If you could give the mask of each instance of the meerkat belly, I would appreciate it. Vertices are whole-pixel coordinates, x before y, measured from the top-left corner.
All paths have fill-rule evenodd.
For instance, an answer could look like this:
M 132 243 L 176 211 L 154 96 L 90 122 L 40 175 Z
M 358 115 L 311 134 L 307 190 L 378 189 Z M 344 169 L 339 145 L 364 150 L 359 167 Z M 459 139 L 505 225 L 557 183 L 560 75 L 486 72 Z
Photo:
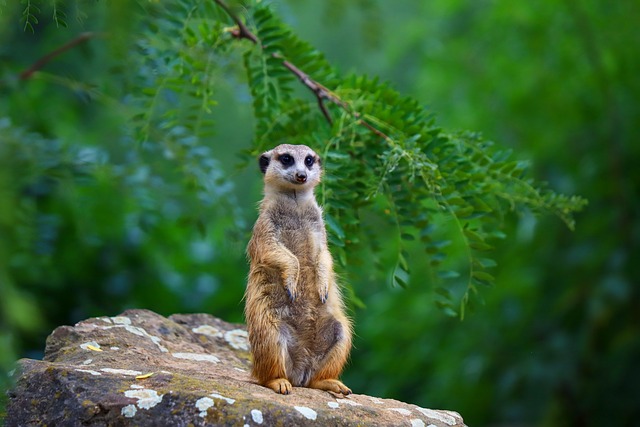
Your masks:
M 316 269 L 318 256 L 321 249 L 321 247 L 318 243 L 317 233 L 315 230 L 303 229 L 299 230 L 282 230 L 280 236 L 282 242 L 293 254 L 297 258 L 301 268 L 308 269 Z
M 315 318 L 297 319 L 289 319 L 281 324 L 281 335 L 286 344 L 287 356 L 287 376 L 294 386 L 307 386 L 318 370 L 327 354 L 331 349 L 341 338 L 343 334 L 342 325 L 333 317 L 325 314 Z

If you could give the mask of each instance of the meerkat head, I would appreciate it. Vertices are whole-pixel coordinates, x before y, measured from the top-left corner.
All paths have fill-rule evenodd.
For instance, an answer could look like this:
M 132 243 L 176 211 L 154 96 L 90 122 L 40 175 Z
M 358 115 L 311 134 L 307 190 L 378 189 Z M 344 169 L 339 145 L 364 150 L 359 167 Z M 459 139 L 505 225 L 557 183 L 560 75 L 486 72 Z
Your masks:
M 312 149 L 304 145 L 296 145 L 282 144 L 262 154 L 259 159 L 260 169 L 264 175 L 265 189 L 304 192 L 307 190 L 311 190 L 320 182 L 322 173 L 320 158 Z

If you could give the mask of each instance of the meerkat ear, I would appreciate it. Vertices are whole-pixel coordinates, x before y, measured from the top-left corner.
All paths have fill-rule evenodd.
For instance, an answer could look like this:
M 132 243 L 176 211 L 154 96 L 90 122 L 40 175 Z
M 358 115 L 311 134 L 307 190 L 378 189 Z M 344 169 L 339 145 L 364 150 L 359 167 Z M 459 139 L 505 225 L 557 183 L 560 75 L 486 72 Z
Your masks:
M 259 158 L 259 166 L 262 173 L 265 174 L 267 169 L 270 162 L 271 155 L 271 151 L 270 151 L 263 153 Z

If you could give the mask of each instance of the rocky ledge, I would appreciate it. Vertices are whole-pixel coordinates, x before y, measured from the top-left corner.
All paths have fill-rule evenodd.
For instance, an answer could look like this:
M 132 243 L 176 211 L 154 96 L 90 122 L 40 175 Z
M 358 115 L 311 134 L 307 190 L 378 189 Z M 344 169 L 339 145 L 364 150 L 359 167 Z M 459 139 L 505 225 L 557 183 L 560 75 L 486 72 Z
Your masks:
M 345 397 L 317 390 L 297 388 L 288 396 L 279 395 L 254 383 L 249 374 L 251 363 L 246 330 L 243 325 L 228 323 L 206 314 L 175 315 L 166 318 L 147 310 L 129 310 L 116 317 L 90 318 L 75 325 L 59 327 L 48 337 L 44 360 L 21 359 L 16 374 L 16 386 L 10 391 L 6 426 L 62 425 L 67 426 L 208 426 L 212 425 L 239 426 L 357 426 L 465 426 L 457 412 L 427 409 L 398 401 L 355 394 Z

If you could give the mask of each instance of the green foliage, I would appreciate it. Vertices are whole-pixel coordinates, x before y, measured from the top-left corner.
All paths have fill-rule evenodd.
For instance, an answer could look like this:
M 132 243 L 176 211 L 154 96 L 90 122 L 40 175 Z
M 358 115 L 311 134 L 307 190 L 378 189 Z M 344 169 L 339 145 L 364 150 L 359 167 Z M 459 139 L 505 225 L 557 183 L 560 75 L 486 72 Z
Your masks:
M 412 263 L 425 256 L 433 270 L 431 278 L 464 280 L 464 291 L 455 297 L 445 285 L 439 285 L 440 305 L 446 312 L 463 317 L 466 305 L 479 286 L 494 283 L 494 277 L 486 270 L 496 265 L 486 252 L 492 249 L 491 239 L 502 236 L 500 224 L 506 210 L 542 210 L 556 213 L 572 228 L 572 213 L 584 205 L 582 198 L 569 198 L 536 188 L 524 175 L 524 166 L 476 135 L 467 133 L 447 134 L 435 126 L 432 116 L 413 98 L 402 96 L 386 83 L 356 75 L 341 78 L 321 54 L 299 38 L 263 4 L 246 4 L 248 27 L 257 39 L 255 48 L 240 45 L 254 107 L 257 139 L 253 153 L 282 142 L 304 143 L 318 148 L 324 154 L 327 173 L 320 196 L 326 209 L 331 241 L 342 268 L 362 262 L 362 240 L 372 232 L 364 229 L 359 217 L 369 211 L 383 218 L 395 231 L 386 237 L 398 243 L 392 270 L 392 283 L 405 287 L 410 278 Z M 115 144 L 138 145 L 131 158 L 120 164 L 107 160 L 90 174 L 143 182 L 160 163 L 174 164 L 175 178 L 191 189 L 200 203 L 193 206 L 168 187 L 166 198 L 180 200 L 175 218 L 203 230 L 210 219 L 208 208 L 226 196 L 224 178 L 203 139 L 214 134 L 215 124 L 210 113 L 217 103 L 214 91 L 226 72 L 235 66 L 220 66 L 220 58 L 229 57 L 230 31 L 224 27 L 233 18 L 211 2 L 177 2 L 149 3 L 138 18 L 143 32 L 115 66 L 115 73 L 121 80 L 118 97 L 107 95 L 107 87 L 101 89 L 53 76 L 43 76 L 106 105 L 118 106 L 119 113 L 130 123 Z M 141 189 L 134 197 L 142 210 L 126 221 L 153 225 L 154 212 L 161 207 Z M 465 249 L 460 272 L 446 263 L 450 239 L 460 239 Z M 27 0 L 23 15 L 24 29 L 34 30 L 41 8 Z M 52 19 L 56 26 L 68 26 L 61 2 L 52 1 Z M 308 93 L 294 90 L 294 71 L 287 63 L 301 70 L 300 84 L 316 91 L 317 99 L 309 99 Z M 423 256 L 411 261 L 407 243 L 419 240 L 424 250 Z M 436 232 L 435 223 L 448 223 L 448 233 Z M 97 159 L 109 155 L 99 150 L 90 154 Z M 315 103 L 327 109 L 325 117 Z M 331 127 L 324 120 L 334 116 Z
M 53 20 L 57 27 L 69 27 L 66 21 L 67 15 L 64 11 L 64 6 L 62 6 L 58 0 L 52 0 L 53 16 Z
M 344 269 L 348 264 L 361 262 L 363 252 L 357 248 L 363 234 L 359 217 L 367 209 L 386 218 L 396 231 L 390 238 L 399 242 L 392 278 L 394 283 L 404 287 L 409 279 L 411 262 L 404 242 L 419 239 L 435 273 L 433 277 L 463 279 L 466 285 L 461 295 L 455 297 L 444 287 L 440 287 L 442 299 L 438 304 L 449 313 L 464 316 L 466 304 L 480 286 L 493 284 L 494 278 L 486 269 L 496 265 L 487 255 L 493 238 L 501 236 L 500 224 L 506 210 L 519 211 L 525 209 L 555 213 L 573 229 L 573 213 L 585 205 L 584 199 L 559 195 L 549 190 L 542 190 L 530 179 L 525 178 L 524 163 L 510 159 L 509 153 L 471 133 L 448 134 L 435 127 L 432 117 L 415 99 L 401 95 L 386 83 L 356 75 L 339 78 L 321 54 L 299 39 L 265 6 L 258 4 L 248 8 L 250 16 L 247 21 L 260 46 L 245 53 L 245 63 L 254 104 L 258 150 L 278 143 L 295 141 L 319 148 L 325 155 L 326 177 L 322 186 L 321 197 L 326 210 L 335 255 Z M 448 253 L 446 240 L 434 235 L 435 217 L 443 215 L 451 220 L 450 232 L 458 235 L 466 248 L 465 273 L 462 277 L 453 271 L 439 269 Z M 302 84 L 316 93 L 317 99 L 309 100 L 305 93 L 294 96 L 291 89 L 292 75 L 284 60 L 295 65 L 304 75 L 297 74 Z M 332 103 L 329 111 L 335 118 L 329 127 L 320 109 L 313 105 Z M 321 94 L 316 91 L 319 85 L 327 91 Z
M 21 3 L 25 3 L 25 7 L 22 13 L 22 17 L 21 19 L 23 23 L 23 27 L 24 31 L 29 30 L 33 33 L 34 29 L 33 25 L 37 25 L 39 21 L 35 14 L 39 13 L 40 9 L 34 4 L 32 4 L 31 0 L 26 0 Z
M 96 35 L 83 43 L 96 43 L 95 62 L 57 74 L 55 61 L 47 71 L 38 71 L 25 82 L 18 82 L 11 69 L 4 69 L 0 84 L 5 97 L 0 112 L 0 214 L 2 221 L 0 284 L 3 296 L 0 317 L 0 337 L 13 348 L 43 351 L 43 338 L 53 327 L 89 316 L 118 312 L 129 307 L 148 307 L 167 314 L 184 310 L 201 311 L 218 305 L 230 320 L 241 320 L 238 304 L 243 294 L 240 285 L 219 296 L 221 285 L 244 268 L 240 238 L 247 228 L 232 186 L 207 141 L 214 131 L 212 87 L 216 77 L 210 66 L 214 53 L 202 55 L 214 48 L 213 39 L 200 37 L 211 29 L 199 12 L 176 5 L 149 5 L 147 20 L 140 23 L 150 37 L 139 37 L 124 50 L 118 42 L 103 46 Z M 86 23 L 98 29 L 109 23 L 109 11 L 98 4 Z M 54 47 L 45 46 L 41 56 L 68 42 L 67 35 L 51 28 Z M 84 62 L 82 49 L 66 53 L 66 60 Z M 5 369 L 16 355 L 8 348 L 1 364 Z M 124 35 L 116 28 L 108 35 L 117 40 Z M 99 55 L 102 47 L 112 56 L 107 59 Z M 158 29 L 170 38 L 152 37 Z M 71 108 L 57 110 L 51 106 L 70 104 Z M 32 50 L 30 61 L 38 59 L 38 53 Z
M 321 53 L 294 35 L 271 11 L 269 7 L 258 4 L 250 10 L 251 15 L 247 20 L 260 44 L 258 48 L 250 49 L 245 55 L 245 67 L 247 72 L 249 88 L 253 97 L 254 115 L 256 119 L 256 148 L 254 153 L 270 148 L 280 143 L 291 142 L 293 134 L 299 141 L 308 141 L 309 145 L 316 145 L 320 140 L 304 126 L 312 124 L 316 127 L 324 128 L 316 109 L 306 98 L 294 97 L 292 92 L 295 78 L 291 71 L 285 67 L 284 60 L 303 67 L 304 72 L 329 83 L 335 83 L 334 71 Z
M 44 2 L 45 6 L 51 8 L 51 18 L 57 27 L 68 27 L 67 21 L 68 17 L 66 12 L 67 6 L 64 1 L 58 0 L 39 1 L 35 0 L 21 0 L 20 2 L 24 7 L 20 20 L 23 26 L 23 30 L 35 33 L 35 28 L 39 23 L 39 17 L 42 13 L 41 7 Z M 75 0 L 74 5 L 78 14 L 77 16 L 80 20 L 83 13 L 78 10 L 79 2 Z M 6 1 L 0 2 L 0 13 L 2 13 L 3 7 L 6 7 Z

